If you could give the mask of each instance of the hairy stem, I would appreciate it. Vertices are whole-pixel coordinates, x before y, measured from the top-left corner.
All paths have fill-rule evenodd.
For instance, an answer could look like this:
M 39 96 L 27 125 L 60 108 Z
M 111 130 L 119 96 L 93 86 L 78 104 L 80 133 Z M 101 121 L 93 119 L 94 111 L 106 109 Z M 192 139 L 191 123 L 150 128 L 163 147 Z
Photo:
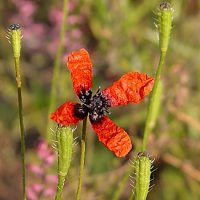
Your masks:
M 80 200 L 81 190 L 82 183 L 83 177 L 84 168 L 85 160 L 86 140 L 86 130 L 87 120 L 87 116 L 83 121 L 82 132 L 81 145 L 81 149 L 80 164 L 79 178 L 77 191 L 76 196 L 76 200 Z
M 26 200 L 26 181 L 25 164 L 25 134 L 24 130 L 23 113 L 22 102 L 21 85 L 20 67 L 20 65 L 19 58 L 15 58 L 15 63 L 16 81 L 17 85 L 18 99 L 19 119 L 20 124 L 21 140 L 21 155 L 22 173 L 22 178 L 23 196 L 23 200 Z
M 65 180 L 65 176 L 59 175 L 58 180 L 58 184 L 56 194 L 55 200 L 61 200 L 62 193 L 64 185 Z

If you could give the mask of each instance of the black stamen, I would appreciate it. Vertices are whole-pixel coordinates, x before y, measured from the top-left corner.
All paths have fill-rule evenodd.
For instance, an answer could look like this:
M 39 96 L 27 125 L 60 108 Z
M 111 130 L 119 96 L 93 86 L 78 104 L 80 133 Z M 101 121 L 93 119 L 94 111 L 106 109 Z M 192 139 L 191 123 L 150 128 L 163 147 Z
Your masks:
M 75 109 L 75 115 L 80 118 L 82 119 L 87 116 L 88 113 L 89 115 L 89 117 L 92 122 L 97 122 L 107 113 L 109 113 L 108 110 L 111 105 L 109 99 L 100 91 L 100 87 L 92 98 L 92 91 L 90 90 L 85 90 L 81 91 L 79 95 L 78 94 L 80 101 L 81 99 L 82 104 L 76 104 Z
M 80 101 L 81 99 L 81 103 L 82 102 L 85 104 L 89 104 L 91 100 L 92 96 L 92 91 L 90 90 L 86 90 L 88 91 L 84 90 L 82 91 L 81 91 L 79 95 L 78 94 Z
M 87 116 L 88 112 L 87 106 L 86 108 L 83 104 L 76 104 L 74 108 L 74 110 L 75 116 L 81 119 L 83 119 Z

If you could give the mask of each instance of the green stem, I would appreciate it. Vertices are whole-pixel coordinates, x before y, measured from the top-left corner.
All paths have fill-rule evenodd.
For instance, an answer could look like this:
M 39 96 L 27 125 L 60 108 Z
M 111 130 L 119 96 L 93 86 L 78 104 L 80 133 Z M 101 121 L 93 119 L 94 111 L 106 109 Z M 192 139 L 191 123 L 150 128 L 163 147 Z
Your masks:
M 150 99 L 147 115 L 145 126 L 144 135 L 142 146 L 142 151 L 145 151 L 147 143 L 148 138 L 150 133 L 151 132 L 154 125 L 154 122 L 152 121 L 153 111 L 154 113 L 153 107 L 154 109 L 154 104 L 156 101 L 156 97 L 158 90 L 158 85 L 160 80 L 161 72 L 165 59 L 166 55 L 166 51 L 161 51 L 160 56 L 160 58 L 158 66 L 156 73 L 154 84 L 154 85 Z
M 56 100 L 57 94 L 56 96 L 57 86 L 59 81 L 60 67 L 60 63 L 62 56 L 63 50 L 63 46 L 65 35 L 66 27 L 67 23 L 66 18 L 67 20 L 67 6 L 68 0 L 63 0 L 63 15 L 60 32 L 59 39 L 59 43 L 57 51 L 53 68 L 53 74 L 51 88 L 50 98 L 50 102 L 48 110 L 48 118 L 55 107 L 55 103 L 57 99 Z M 50 132 L 51 122 L 49 119 L 47 123 L 46 136 L 48 142 L 50 139 Z
M 77 191 L 76 196 L 76 200 L 80 200 L 81 190 L 83 175 L 84 170 L 85 156 L 86 139 L 86 130 L 87 120 L 87 116 L 83 121 L 82 132 L 81 145 L 81 149 L 80 164 L 79 179 Z
M 61 175 L 60 175 L 58 177 L 58 182 L 56 194 L 55 200 L 61 200 L 62 193 L 65 181 L 65 176 Z
M 23 119 L 22 102 L 21 85 L 20 67 L 20 65 L 19 58 L 15 58 L 15 65 L 16 79 L 18 95 L 18 100 L 19 118 L 20 125 L 21 139 L 21 155 L 22 173 L 22 179 L 23 195 L 23 199 L 26 200 L 26 181 L 25 164 L 25 139 L 24 124 Z

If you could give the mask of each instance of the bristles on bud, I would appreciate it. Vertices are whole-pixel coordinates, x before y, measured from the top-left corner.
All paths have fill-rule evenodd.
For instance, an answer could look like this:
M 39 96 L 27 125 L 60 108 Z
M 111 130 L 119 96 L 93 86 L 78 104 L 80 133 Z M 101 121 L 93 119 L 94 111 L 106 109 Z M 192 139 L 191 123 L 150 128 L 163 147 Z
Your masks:
M 162 2 L 164 3 L 161 3 L 156 14 L 157 14 L 156 27 L 158 28 L 159 34 L 159 42 L 160 48 L 162 52 L 166 52 L 168 48 L 168 45 L 170 37 L 172 27 L 173 15 L 174 10 L 170 4 L 171 3 L 166 2 Z
M 6 37 L 11 45 L 12 46 L 13 54 L 14 58 L 18 58 L 20 57 L 21 45 L 21 41 L 22 37 L 21 32 L 21 28 L 19 24 L 13 24 L 11 25 L 10 25 L 8 29 L 8 33 Z
M 70 127 L 58 126 L 58 127 L 56 131 L 56 138 L 57 142 L 55 143 L 57 148 L 58 156 L 58 182 L 56 196 L 55 200 L 56 199 L 61 199 L 61 197 L 65 181 L 66 176 L 68 172 L 71 163 L 72 157 L 73 140 L 73 132 L 74 130 Z
M 150 183 L 151 167 L 152 162 L 148 153 L 146 152 L 140 152 L 135 160 L 135 199 L 140 200 L 146 200 L 147 195 L 149 190 Z
M 72 153 L 73 141 L 73 131 L 71 127 L 58 127 L 56 133 L 56 138 L 57 142 L 56 142 L 58 153 L 58 173 L 64 176 L 66 176 L 71 162 Z

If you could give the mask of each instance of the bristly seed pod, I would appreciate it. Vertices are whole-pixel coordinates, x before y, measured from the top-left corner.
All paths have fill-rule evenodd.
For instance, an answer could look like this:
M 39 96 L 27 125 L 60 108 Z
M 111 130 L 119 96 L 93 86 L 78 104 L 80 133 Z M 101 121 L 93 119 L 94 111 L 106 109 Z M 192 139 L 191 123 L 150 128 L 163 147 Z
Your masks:
M 21 43 L 21 39 L 22 37 L 21 32 L 21 28 L 19 24 L 13 24 L 11 25 L 10 25 L 8 29 L 8 33 L 7 37 L 9 41 L 11 44 L 13 52 L 14 58 L 18 58 L 20 57 Z
M 149 190 L 150 183 L 151 167 L 152 162 L 148 153 L 146 152 L 140 152 L 137 157 L 135 161 L 135 199 L 138 200 L 146 200 L 147 195 Z
M 172 27 L 173 15 L 174 10 L 168 2 L 165 2 L 161 3 L 158 9 L 157 15 L 156 26 L 158 28 L 159 32 L 159 42 L 160 48 L 162 52 L 166 52 L 168 48 L 168 45 L 170 37 Z

